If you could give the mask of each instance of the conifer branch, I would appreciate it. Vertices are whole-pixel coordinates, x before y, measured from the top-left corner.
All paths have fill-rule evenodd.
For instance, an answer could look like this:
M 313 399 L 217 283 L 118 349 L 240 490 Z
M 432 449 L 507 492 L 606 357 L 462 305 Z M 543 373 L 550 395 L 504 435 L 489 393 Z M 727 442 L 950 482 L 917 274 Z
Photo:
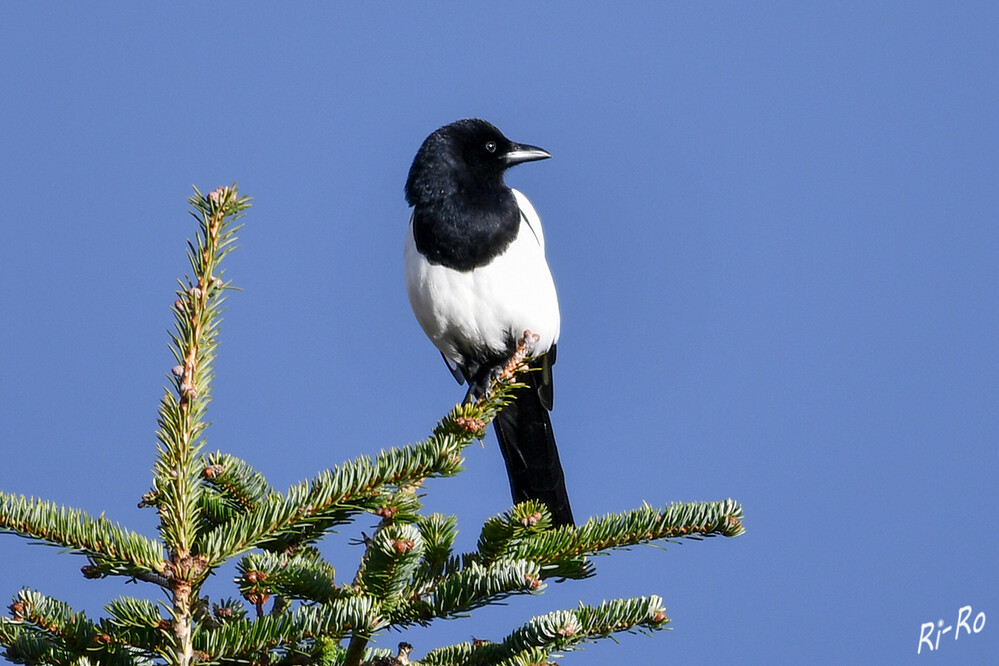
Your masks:
M 352 588 L 377 603 L 379 591 L 382 595 L 382 602 L 389 601 L 384 594 L 397 583 L 404 582 L 399 574 L 403 569 L 414 569 L 418 565 L 419 553 L 414 556 L 410 552 L 417 548 L 418 532 L 410 525 L 394 526 L 392 514 L 383 514 L 374 536 L 370 538 L 365 535 L 366 548 L 354 578 Z M 353 632 L 348 643 L 343 659 L 344 666 L 360 666 L 372 633 L 362 630 Z M 388 605 L 396 605 L 397 600 L 392 600 Z M 422 541 L 418 547 L 422 553 Z
M 502 386 L 487 400 L 459 405 L 440 421 L 428 439 L 416 444 L 384 450 L 375 457 L 362 456 L 321 473 L 311 481 L 292 486 L 285 494 L 271 493 L 262 505 L 209 532 L 202 542 L 201 551 L 211 563 L 242 554 L 255 546 L 278 550 L 314 542 L 335 527 L 366 511 L 375 511 L 384 506 L 389 496 L 385 486 L 404 487 L 420 486 L 425 479 L 452 476 L 462 469 L 462 451 L 483 434 L 482 430 L 509 398 L 509 386 Z
M 9 646 L 6 655 L 12 661 L 19 663 L 76 663 L 79 655 L 88 654 L 100 663 L 130 665 L 148 664 L 152 656 L 148 651 L 118 644 L 103 630 L 90 621 L 85 613 L 73 611 L 68 605 L 33 590 L 22 589 L 15 597 L 10 607 L 12 618 L 0 618 L 0 642 Z
M 419 662 L 424 666 L 515 666 L 546 663 L 553 652 L 570 650 L 585 642 L 621 633 L 640 631 L 653 631 L 665 628 L 669 621 L 658 595 L 621 600 L 606 601 L 596 607 L 581 604 L 576 610 L 557 611 L 534 618 L 497 643 L 482 641 L 466 642 L 430 651 Z
M 480 535 L 478 552 L 465 557 L 487 563 L 500 558 L 521 558 L 544 563 L 543 577 L 583 578 L 592 575 L 592 569 L 585 561 L 586 556 L 609 550 L 625 548 L 655 541 L 682 538 L 696 539 L 719 535 L 733 537 L 745 532 L 742 523 L 743 511 L 741 505 L 730 499 L 718 502 L 672 503 L 661 510 L 647 505 L 631 511 L 591 519 L 580 526 L 546 530 L 547 522 L 532 523 L 527 517 L 548 511 L 539 503 L 523 503 L 500 516 L 487 520 Z
M 243 597 L 253 605 L 262 604 L 272 595 L 280 595 L 285 598 L 321 603 L 328 603 L 335 600 L 356 596 L 355 592 L 336 586 L 334 567 L 320 556 L 316 549 L 308 548 L 294 554 L 261 552 L 250 553 L 241 559 L 238 566 L 239 576 L 236 580 Z
M 205 532 L 259 507 L 274 491 L 263 476 L 244 461 L 234 456 L 220 452 L 204 455 L 202 472 L 201 516 L 205 524 Z
M 524 560 L 503 560 L 486 568 L 473 561 L 461 570 L 442 577 L 435 582 L 432 589 L 393 609 L 390 616 L 393 625 L 402 626 L 417 624 L 425 626 L 436 618 L 452 618 L 464 616 L 470 611 L 499 601 L 514 594 L 531 594 L 543 591 L 540 568 L 537 563 Z
M 236 620 L 212 630 L 201 629 L 194 635 L 194 644 L 199 653 L 199 661 L 231 660 L 248 659 L 255 661 L 258 655 L 269 650 L 308 639 L 324 636 L 339 642 L 347 632 L 362 631 L 369 634 L 383 629 L 387 624 L 378 614 L 374 600 L 367 597 L 354 597 L 314 606 L 304 606 L 291 613 L 280 615 L 265 615 L 254 620 Z
M 55 639 L 39 628 L 15 621 L 5 617 L 0 617 L 0 644 L 7 646 L 3 654 L 10 662 L 22 664 L 41 664 L 45 663 L 66 664 L 71 664 L 76 656 L 74 652 L 69 650 L 59 641 Z
M 369 485 L 380 475 L 379 485 L 391 484 L 415 496 L 414 489 L 422 485 L 426 478 L 437 476 L 449 476 L 459 472 L 462 461 L 461 452 L 474 440 L 482 437 L 486 426 L 510 399 L 511 392 L 516 386 L 510 376 L 493 382 L 488 395 L 481 400 L 456 406 L 449 415 L 438 423 L 429 439 L 420 444 L 381 452 L 372 467 L 365 458 L 355 459 L 354 464 L 361 467 L 356 475 L 348 474 L 356 493 L 365 483 Z M 355 588 L 381 594 L 383 612 L 390 612 L 400 605 L 399 595 L 410 578 L 417 573 L 423 551 L 422 536 L 418 528 L 392 525 L 394 513 L 385 513 L 374 538 L 370 540 L 355 579 Z M 371 635 L 359 630 L 351 637 L 343 662 L 344 666 L 359 666 Z M 328 485 L 333 485 L 338 475 L 330 473 Z M 408 616 L 415 622 L 412 611 Z
M 152 601 L 130 597 L 120 597 L 109 602 L 105 607 L 111 617 L 111 622 L 122 627 L 144 627 L 153 628 L 159 626 L 163 619 L 160 613 L 160 606 Z
M 235 246 L 237 226 L 233 225 L 249 206 L 249 198 L 239 197 L 235 186 L 218 188 L 206 196 L 197 191 L 189 200 L 200 226 L 195 242 L 188 241 L 188 257 L 193 276 L 181 282 L 173 308 L 175 329 L 171 337 L 171 349 L 178 363 L 172 370 L 176 393 L 168 390 L 159 406 L 158 455 L 154 468 L 154 489 L 147 502 L 157 507 L 160 519 L 159 531 L 170 552 L 164 573 L 170 581 L 172 604 L 173 651 L 169 661 L 180 666 L 189 666 L 194 659 L 191 645 L 193 610 L 201 583 L 209 571 L 209 563 L 198 551 L 198 536 L 204 522 L 201 509 L 203 463 L 198 454 L 204 446 L 203 434 L 208 424 L 205 418 L 213 377 L 213 364 L 224 293 L 231 286 L 223 281 L 220 262 Z
M 395 525 L 389 524 L 378 530 L 372 539 L 356 587 L 368 595 L 381 600 L 381 611 L 388 614 L 403 601 L 402 595 L 407 589 L 423 554 L 423 541 L 417 528 L 412 525 Z
M 458 530 L 456 516 L 436 513 L 420 519 L 416 524 L 424 544 L 424 553 L 419 567 L 415 573 L 413 587 L 416 592 L 422 594 L 427 590 L 440 578 L 446 574 L 456 572 L 460 567 L 459 560 L 453 556 L 453 546 Z
M 50 545 L 64 547 L 89 556 L 102 573 L 134 576 L 144 572 L 157 571 L 162 568 L 164 547 L 161 543 L 121 527 L 102 517 L 93 518 L 81 510 L 65 507 L 48 501 L 0 492 L 0 531 L 9 532 Z
M 169 622 L 161 616 L 159 605 L 151 601 L 129 597 L 121 597 L 110 601 L 104 608 L 110 614 L 110 618 L 101 622 L 101 630 L 107 641 L 126 646 L 141 646 L 148 654 L 166 655 L 169 645 L 168 636 Z
M 248 197 L 239 198 L 234 186 L 217 189 L 205 197 L 199 191 L 188 200 L 194 209 L 191 213 L 199 222 L 200 228 L 195 242 L 188 242 L 188 258 L 194 275 L 182 282 L 174 303 L 175 331 L 171 337 L 171 349 L 179 364 L 172 370 L 176 393 L 167 390 L 161 403 L 158 424 L 159 455 L 154 468 L 154 504 L 160 512 L 160 531 L 171 552 L 183 558 L 194 552 L 200 517 L 199 506 L 202 466 L 197 456 L 204 444 L 202 436 L 208 424 L 204 417 L 210 397 L 215 351 L 224 293 L 231 286 L 223 281 L 220 262 L 234 246 L 237 227 L 233 224 L 249 206 Z

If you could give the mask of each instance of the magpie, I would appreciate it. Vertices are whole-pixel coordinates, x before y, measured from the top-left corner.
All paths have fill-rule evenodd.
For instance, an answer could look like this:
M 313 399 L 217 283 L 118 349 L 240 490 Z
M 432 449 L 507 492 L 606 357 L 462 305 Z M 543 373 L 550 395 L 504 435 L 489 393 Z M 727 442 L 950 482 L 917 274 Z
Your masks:
M 493 424 L 506 466 L 514 503 L 539 499 L 551 511 L 554 526 L 574 524 L 549 414 L 553 400 L 551 365 L 555 362 L 561 319 L 555 287 L 545 256 L 544 238 L 538 213 L 524 194 L 505 185 L 504 172 L 513 165 L 552 157 L 539 147 L 511 142 L 493 124 L 481 119 L 462 119 L 437 129 L 423 142 L 414 159 L 405 186 L 406 202 L 413 208 L 405 244 L 405 273 L 409 300 L 420 326 L 440 352 L 458 382 L 470 384 L 466 399 L 482 398 L 492 379 L 511 358 L 526 330 L 538 335 L 531 366 L 537 370 L 521 375 L 526 387 L 515 391 L 513 400 L 495 418 Z

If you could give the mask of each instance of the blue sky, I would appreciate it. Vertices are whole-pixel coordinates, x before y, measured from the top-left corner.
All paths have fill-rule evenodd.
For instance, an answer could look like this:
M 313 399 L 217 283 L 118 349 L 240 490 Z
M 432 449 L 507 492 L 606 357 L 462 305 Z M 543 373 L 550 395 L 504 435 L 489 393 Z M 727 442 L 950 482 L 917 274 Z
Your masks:
M 582 7 L 577 3 L 431 4 L 104 4 L 101 9 L 7 3 L 0 8 L 0 209 L 4 227 L 0 256 L 0 488 L 80 507 L 154 535 L 154 515 L 135 506 L 150 482 L 157 403 L 172 361 L 166 346 L 175 279 L 185 271 L 184 242 L 195 230 L 184 205 L 193 183 L 204 191 L 235 181 L 255 202 L 225 274 L 244 290 L 230 295 L 222 333 L 208 444 L 247 459 L 279 489 L 358 454 L 418 439 L 463 395 L 410 313 L 402 278 L 402 241 L 408 214 L 402 191 L 411 158 L 428 132 L 459 117 L 485 116 L 514 139 L 548 148 L 554 159 L 515 168 L 507 180 L 530 196 L 543 220 L 563 315 L 553 420 L 577 518 L 664 502 L 735 498 L 745 505 L 746 536 L 619 552 L 597 560 L 597 578 L 551 585 L 545 595 L 382 641 L 409 640 L 417 656 L 445 642 L 500 637 L 532 615 L 615 597 L 660 593 L 675 625 L 671 632 L 593 646 L 560 661 L 578 665 L 674 658 L 689 663 L 982 663 L 999 652 L 999 574 L 996 568 L 999 370 L 999 173 L 999 10 L 985 3 L 781 3 L 755 7 L 666 3 Z M 0 534 L 0 599 L 26 584 L 98 615 L 110 597 L 154 591 L 80 577 L 82 560 Z M 501 460 L 492 438 L 468 451 L 466 473 L 428 486 L 427 508 L 459 515 L 461 547 L 471 549 L 482 521 L 510 504 Z M 916 655 L 923 622 L 953 623 L 968 604 L 988 618 L 981 633 L 942 638 L 938 651 Z M 343 580 L 352 576 L 360 550 L 339 544 L 371 525 L 362 521 L 325 546 Z M 235 595 L 224 571 L 207 592 Z

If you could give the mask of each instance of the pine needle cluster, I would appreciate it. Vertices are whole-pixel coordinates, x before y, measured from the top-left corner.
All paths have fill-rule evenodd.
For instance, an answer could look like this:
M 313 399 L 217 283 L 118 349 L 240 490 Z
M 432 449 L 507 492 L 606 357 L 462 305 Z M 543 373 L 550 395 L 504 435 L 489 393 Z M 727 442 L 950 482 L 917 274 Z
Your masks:
M 8 660 L 25 664 L 118 664 L 125 666 L 215 664 L 424 664 L 428 666 L 546 664 L 554 655 L 621 632 L 653 632 L 670 624 L 659 596 L 612 600 L 535 617 L 497 642 L 474 641 L 432 649 L 412 661 L 408 644 L 397 654 L 370 646 L 371 638 L 388 630 L 427 625 L 436 620 L 458 617 L 511 596 L 542 593 L 548 579 L 583 579 L 595 574 L 589 556 L 604 551 L 664 540 L 742 534 L 742 507 L 732 500 L 651 507 L 591 519 L 577 527 L 553 528 L 545 505 L 527 501 L 484 523 L 474 552 L 456 553 L 457 517 L 423 513 L 418 493 L 427 479 L 452 476 L 461 470 L 463 449 L 482 437 L 486 426 L 509 400 L 524 355 L 483 401 L 455 406 L 421 442 L 353 459 L 279 493 L 246 462 L 228 453 L 203 451 L 222 307 L 231 283 L 225 280 L 221 262 L 235 246 L 238 221 L 250 205 L 234 185 L 188 199 L 200 229 L 187 247 L 191 275 L 180 281 L 172 309 L 175 321 L 169 346 L 176 360 L 159 406 L 156 459 L 151 489 L 139 504 L 159 513 L 158 538 L 144 536 L 98 516 L 43 500 L 0 492 L 0 530 L 85 556 L 85 578 L 120 576 L 154 585 L 157 601 L 125 596 L 106 604 L 107 617 L 95 620 L 38 591 L 23 588 L 15 594 L 7 617 L 0 617 L 0 643 Z M 371 514 L 379 518 L 352 580 L 343 582 L 315 545 L 338 528 Z M 211 599 L 201 594 L 206 579 L 224 563 L 236 559 L 238 598 Z

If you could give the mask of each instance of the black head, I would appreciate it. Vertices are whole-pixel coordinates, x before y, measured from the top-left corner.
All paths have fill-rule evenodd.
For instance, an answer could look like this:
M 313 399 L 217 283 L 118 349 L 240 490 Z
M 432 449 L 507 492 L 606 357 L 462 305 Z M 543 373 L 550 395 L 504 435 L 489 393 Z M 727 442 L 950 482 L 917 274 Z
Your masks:
M 514 143 L 508 139 L 492 124 L 482 119 L 463 119 L 442 127 L 434 132 L 423 142 L 410 169 L 405 189 L 406 199 L 411 206 L 428 203 L 461 192 L 469 193 L 503 187 L 503 174 L 506 169 L 518 163 L 549 158 L 548 152 L 534 146 Z

